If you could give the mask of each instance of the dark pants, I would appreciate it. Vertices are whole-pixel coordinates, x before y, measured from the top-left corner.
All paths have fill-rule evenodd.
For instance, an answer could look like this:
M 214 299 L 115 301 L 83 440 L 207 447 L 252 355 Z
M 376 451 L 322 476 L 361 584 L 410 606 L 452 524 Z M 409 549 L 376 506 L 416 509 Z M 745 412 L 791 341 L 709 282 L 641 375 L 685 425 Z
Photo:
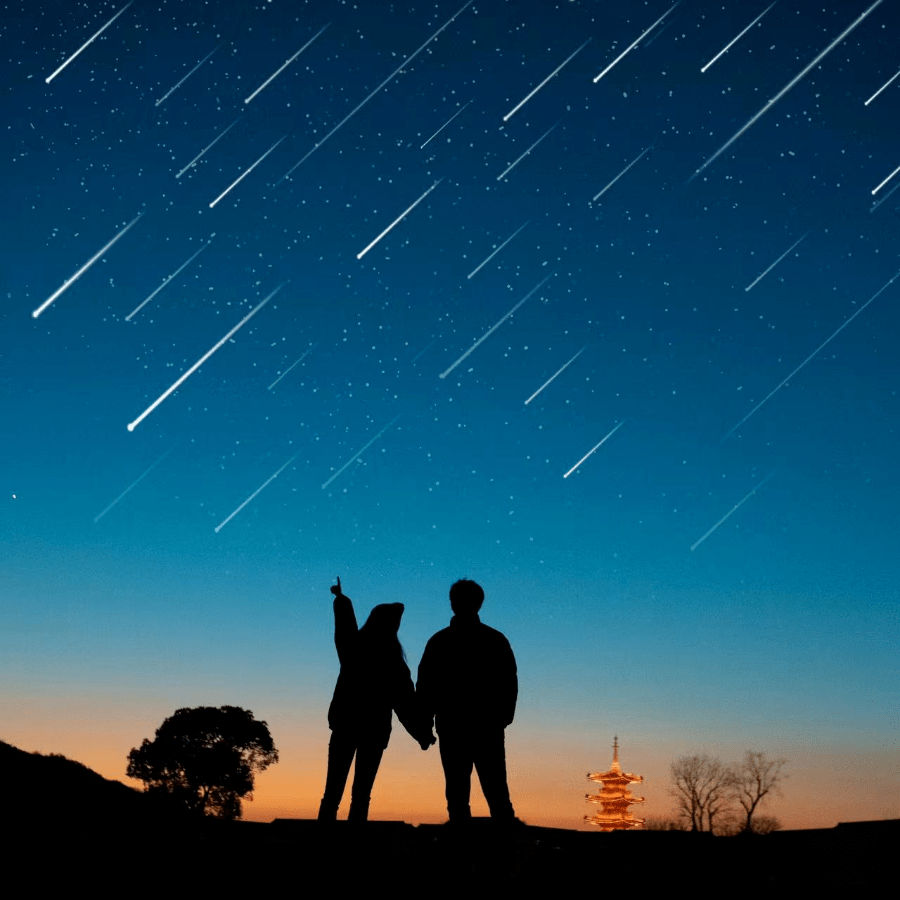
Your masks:
M 319 820 L 332 821 L 336 819 L 339 805 L 342 799 L 351 764 L 355 754 L 356 760 L 348 821 L 367 821 L 371 792 L 384 749 L 381 743 L 362 740 L 355 734 L 332 733 L 329 746 L 326 784 L 318 815 Z
M 504 730 L 500 728 L 474 731 L 453 729 L 439 731 L 440 754 L 445 776 L 448 813 L 450 821 L 463 821 L 471 819 L 470 800 L 472 766 L 477 771 L 483 794 L 488 804 L 492 818 L 509 821 L 516 818 L 508 791 L 505 755 Z

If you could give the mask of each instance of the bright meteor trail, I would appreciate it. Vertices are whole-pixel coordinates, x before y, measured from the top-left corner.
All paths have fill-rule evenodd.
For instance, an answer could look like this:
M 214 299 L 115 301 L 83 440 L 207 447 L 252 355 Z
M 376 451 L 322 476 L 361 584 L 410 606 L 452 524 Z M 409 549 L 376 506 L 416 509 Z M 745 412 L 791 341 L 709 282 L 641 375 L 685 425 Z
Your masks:
M 556 128 L 559 123 L 557 122 L 543 134 L 523 153 L 498 176 L 496 180 L 500 181 L 523 159 Z
M 385 229 L 359 253 L 356 258 L 359 260 L 396 226 L 400 222 L 439 184 L 442 179 L 439 179 Z
M 250 95 L 244 100 L 244 104 L 248 104 L 263 90 L 306 49 L 326 30 L 330 23 L 327 23 L 308 41 L 274 73 Z
M 593 197 L 591 202 L 596 202 L 604 194 L 622 177 L 655 145 L 651 145 L 643 151 L 630 163 L 611 181 L 596 195 Z
M 864 106 L 867 106 L 882 92 L 895 80 L 900 76 L 900 71 L 899 71 L 894 75 L 866 101 L 865 100 Z
M 152 464 L 114 500 L 101 512 L 92 520 L 96 523 L 104 516 L 138 484 L 171 453 L 171 449 L 167 451 Z
M 550 80 L 557 75 L 559 71 L 585 47 L 593 38 L 589 38 L 584 42 L 561 64 L 552 72 L 509 112 L 503 116 L 503 122 L 507 121 Z
M 820 63 L 822 59 L 847 37 L 865 18 L 881 4 L 884 0 L 877 0 L 855 20 L 833 41 L 822 51 L 794 78 L 772 98 L 768 101 L 764 107 L 756 114 L 737 132 L 696 170 L 689 180 L 693 179 L 707 168 L 734 143 L 813 69 Z
M 551 273 L 530 291 L 510 310 L 483 335 L 461 356 L 448 368 L 438 376 L 443 380 L 483 342 L 512 315 L 535 293 L 556 273 Z
M 208 206 L 213 209 L 219 202 L 263 161 L 288 135 L 285 135 L 274 144 L 254 163 L 248 168 L 223 192 L 213 201 Z
M 765 397 L 723 437 L 723 441 L 727 439 L 779 390 L 804 367 L 829 343 L 860 314 L 886 289 L 900 276 L 899 271 L 850 317 L 843 323 Z
M 900 171 L 900 167 L 898 167 L 889 175 L 874 189 L 870 192 L 873 196 L 889 181 Z
M 229 131 L 236 125 L 240 118 L 239 116 L 229 125 L 209 144 L 186 166 L 179 171 L 176 175 L 176 179 L 181 177 L 184 173 L 194 166 L 202 157 L 210 149 Z
M 587 345 L 583 347 L 535 392 L 524 402 L 526 406 L 548 386 L 585 350 Z
M 745 288 L 745 292 L 749 291 L 797 247 L 805 238 L 810 233 L 807 232 L 793 244 L 767 268 L 749 285 Z
M 137 307 L 125 317 L 125 321 L 130 321 L 137 312 L 138 312 L 148 303 L 161 291 L 182 271 L 210 245 L 212 241 L 208 241 L 200 248 L 177 269 L 163 281 L 163 283 L 158 287 Z
M 378 86 L 319 141 L 278 181 L 276 185 L 287 178 L 320 147 L 398 74 L 465 10 L 475 1 L 469 0 L 466 4 L 462 7 L 423 44 L 414 53 L 409 56 Z
M 70 286 L 76 281 L 116 243 L 141 217 L 144 213 L 140 213 L 130 222 L 72 276 L 68 279 L 40 306 L 32 312 L 32 317 L 37 318 Z
M 76 58 L 98 37 L 123 13 L 133 4 L 134 0 L 129 0 L 129 2 L 120 10 L 87 41 L 73 54 L 69 57 L 49 76 L 45 79 L 45 83 L 49 84 L 64 68 Z
M 596 84 L 600 80 L 632 50 L 654 29 L 679 5 L 680 0 L 674 4 L 630 45 L 611 63 L 598 75 L 592 80 Z
M 761 13 L 704 66 L 700 69 L 701 73 L 704 73 L 745 34 L 775 5 L 775 1 Z
M 400 418 L 400 414 L 393 419 L 355 454 L 355 455 L 336 472 L 322 484 L 322 489 L 326 488 L 370 447 Z
M 693 551 L 708 537 L 716 530 L 739 508 L 769 480 L 774 475 L 777 470 L 774 470 L 766 476 L 726 514 L 689 548 Z
M 189 377 L 238 331 L 264 306 L 275 296 L 284 285 L 283 282 L 265 298 L 202 357 L 192 366 L 141 414 L 133 421 L 127 425 L 127 430 L 131 432 L 158 406 L 180 386 Z
M 219 47 L 217 46 L 198 63 L 161 98 L 155 102 L 155 106 L 159 106 L 173 93 L 213 55 Z
M 295 454 L 241 504 L 213 530 L 218 534 L 222 528 L 243 509 L 288 467 L 291 465 L 299 454 Z
M 516 231 L 505 240 L 480 264 L 470 273 L 468 274 L 467 279 L 470 279 L 482 268 L 530 223 L 527 221 L 522 225 Z
M 564 474 L 563 478 L 567 478 L 600 447 L 624 424 L 624 421 L 619 423 L 597 444 L 569 470 Z

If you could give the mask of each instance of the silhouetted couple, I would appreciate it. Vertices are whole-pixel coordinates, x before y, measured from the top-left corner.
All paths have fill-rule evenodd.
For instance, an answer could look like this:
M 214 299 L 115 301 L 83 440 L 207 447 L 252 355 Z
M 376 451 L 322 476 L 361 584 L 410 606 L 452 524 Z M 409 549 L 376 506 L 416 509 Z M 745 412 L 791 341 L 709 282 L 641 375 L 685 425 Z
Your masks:
M 470 806 L 471 772 L 475 767 L 493 818 L 510 822 L 516 820 L 507 785 L 504 730 L 513 720 L 517 697 L 517 669 L 512 649 L 504 635 L 480 622 L 479 613 L 485 592 L 474 581 L 459 580 L 450 588 L 451 623 L 428 641 L 419 668 L 416 689 L 397 634 L 404 608 L 401 603 L 381 604 L 373 608 L 365 624 L 358 629 L 352 602 L 342 592 L 339 578 L 334 593 L 335 641 L 341 668 L 328 716 L 331 731 L 326 784 L 318 815 L 319 820 L 335 820 L 354 756 L 356 761 L 348 820 L 366 821 L 371 792 L 383 752 L 390 739 L 392 711 L 424 751 L 436 742 L 432 726 L 437 730 L 446 784 L 446 800 L 451 823 L 471 820 Z

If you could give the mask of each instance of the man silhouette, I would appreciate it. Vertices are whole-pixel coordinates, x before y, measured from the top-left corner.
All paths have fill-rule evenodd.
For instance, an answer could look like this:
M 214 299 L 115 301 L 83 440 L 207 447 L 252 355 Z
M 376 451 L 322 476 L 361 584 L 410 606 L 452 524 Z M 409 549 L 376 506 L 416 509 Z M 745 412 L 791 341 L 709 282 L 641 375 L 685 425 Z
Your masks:
M 484 599 L 484 590 L 472 580 L 459 580 L 450 588 L 450 604 L 454 614 L 448 627 L 438 632 L 428 641 L 418 670 L 417 693 L 421 710 L 429 724 L 434 716 L 445 777 L 448 813 L 451 823 L 471 820 L 470 797 L 472 768 L 476 769 L 492 818 L 512 822 L 515 816 L 508 789 L 505 757 L 504 730 L 513 720 L 517 697 L 517 672 L 515 659 L 508 640 L 502 633 L 481 623 L 478 613 Z

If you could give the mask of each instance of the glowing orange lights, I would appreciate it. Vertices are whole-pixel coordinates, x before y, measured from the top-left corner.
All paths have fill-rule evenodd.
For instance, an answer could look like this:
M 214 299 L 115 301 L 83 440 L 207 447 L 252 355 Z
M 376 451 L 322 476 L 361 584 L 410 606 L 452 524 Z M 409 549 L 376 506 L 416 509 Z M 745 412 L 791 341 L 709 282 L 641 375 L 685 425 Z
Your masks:
M 618 757 L 618 742 L 615 736 L 613 761 L 609 771 L 601 773 L 589 773 L 586 777 L 595 782 L 601 782 L 604 786 L 598 795 L 586 795 L 587 801 L 601 804 L 602 810 L 594 815 L 584 817 L 587 822 L 599 826 L 600 830 L 606 832 L 642 826 L 644 820 L 634 818 L 628 808 L 631 804 L 644 802 L 644 797 L 634 797 L 627 789 L 628 784 L 643 783 L 643 776 L 622 772 Z

